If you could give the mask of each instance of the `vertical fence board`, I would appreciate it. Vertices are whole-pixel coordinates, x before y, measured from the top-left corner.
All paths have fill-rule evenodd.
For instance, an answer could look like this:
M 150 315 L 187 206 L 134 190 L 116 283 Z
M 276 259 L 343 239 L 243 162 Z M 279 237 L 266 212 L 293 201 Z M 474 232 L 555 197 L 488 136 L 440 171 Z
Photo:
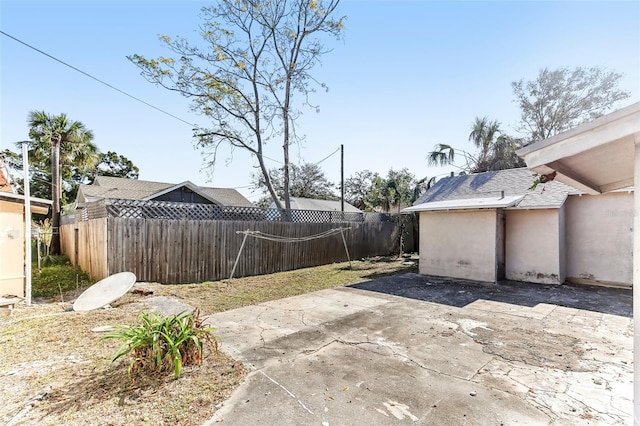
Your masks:
M 132 271 L 140 281 L 149 281 L 165 283 L 185 283 L 224 279 L 229 277 L 244 237 L 239 231 L 249 230 L 277 236 L 297 238 L 315 235 L 339 227 L 351 227 L 343 233 L 351 259 L 398 253 L 400 232 L 405 236 L 404 251 L 413 246 L 413 230 L 411 220 L 402 225 L 402 221 L 376 222 L 311 223 L 264 221 L 178 220 L 106 217 L 61 226 L 61 240 L 64 253 L 74 253 L 74 227 L 79 229 L 78 247 L 80 267 L 98 280 L 116 272 Z M 274 242 L 248 237 L 238 262 L 235 277 L 264 274 L 348 260 L 340 233 L 329 237 L 303 242 Z
M 61 246 L 63 252 L 69 256 L 72 263 L 76 264 L 75 253 L 77 249 L 78 255 L 77 264 L 94 279 L 102 279 L 108 275 L 108 255 L 107 218 L 101 218 L 88 221 L 62 225 L 60 228 Z M 77 247 L 76 246 L 75 232 L 76 226 L 78 230 Z

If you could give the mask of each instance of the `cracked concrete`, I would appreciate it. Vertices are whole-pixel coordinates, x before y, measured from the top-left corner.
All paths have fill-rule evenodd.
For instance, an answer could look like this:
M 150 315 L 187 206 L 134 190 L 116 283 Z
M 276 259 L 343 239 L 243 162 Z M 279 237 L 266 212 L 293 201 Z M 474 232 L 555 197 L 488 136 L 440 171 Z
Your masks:
M 451 425 L 549 425 L 592 424 L 619 425 L 632 423 L 632 343 L 631 294 L 629 290 L 513 283 L 485 284 L 406 274 L 344 288 L 331 289 L 211 315 L 208 319 L 220 337 L 222 350 L 252 366 L 254 371 L 207 424 L 350 425 L 368 424 L 383 425 L 410 424 Z

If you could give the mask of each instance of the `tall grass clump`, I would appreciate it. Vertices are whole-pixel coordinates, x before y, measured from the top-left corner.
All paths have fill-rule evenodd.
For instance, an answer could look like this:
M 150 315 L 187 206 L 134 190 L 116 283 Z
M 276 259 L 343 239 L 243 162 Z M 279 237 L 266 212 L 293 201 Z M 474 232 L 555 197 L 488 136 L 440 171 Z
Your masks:
M 138 325 L 124 326 L 104 337 L 108 339 L 117 339 L 125 341 L 113 358 L 112 362 L 126 355 L 130 355 L 132 359 L 128 371 L 131 376 L 143 372 L 158 372 L 173 371 L 175 379 L 179 378 L 182 372 L 183 366 L 192 365 L 201 365 L 203 357 L 203 348 L 205 342 L 211 343 L 215 352 L 218 351 L 217 339 L 213 334 L 214 327 L 204 327 L 203 323 L 197 312 L 184 312 L 175 316 L 163 316 L 156 313 L 142 312 Z
M 88 274 L 71 264 L 68 257 L 64 255 L 55 256 L 51 255 L 42 259 L 42 267 L 40 270 L 35 260 L 32 266 L 32 297 L 53 298 L 59 295 L 64 300 L 66 293 L 70 291 L 77 291 L 85 288 L 96 282 Z

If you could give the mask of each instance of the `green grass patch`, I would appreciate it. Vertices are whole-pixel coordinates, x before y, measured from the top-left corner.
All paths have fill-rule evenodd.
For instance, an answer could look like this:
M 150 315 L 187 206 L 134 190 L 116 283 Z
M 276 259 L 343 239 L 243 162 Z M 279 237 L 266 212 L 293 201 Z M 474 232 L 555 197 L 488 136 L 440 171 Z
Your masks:
M 354 284 L 379 278 L 384 276 L 417 271 L 417 264 L 393 257 L 381 257 L 371 259 L 355 260 L 350 267 L 348 262 L 344 262 L 265 275 L 235 278 L 229 283 L 225 280 L 207 282 L 200 284 L 183 284 L 154 286 L 155 295 L 176 298 L 195 307 L 208 314 L 214 313 L 315 291 Z
M 86 273 L 72 265 L 67 256 L 46 256 L 43 260 L 41 270 L 38 272 L 37 263 L 32 264 L 32 297 L 52 298 L 61 296 L 62 294 L 84 288 L 94 283 Z

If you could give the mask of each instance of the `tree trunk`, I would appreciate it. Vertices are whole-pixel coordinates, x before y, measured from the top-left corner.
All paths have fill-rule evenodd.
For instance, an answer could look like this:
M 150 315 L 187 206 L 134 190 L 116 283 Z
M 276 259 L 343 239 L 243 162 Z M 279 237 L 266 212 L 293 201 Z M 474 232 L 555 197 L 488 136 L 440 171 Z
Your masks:
M 284 192 L 283 196 L 285 204 L 285 208 L 288 212 L 291 208 L 290 201 L 290 192 L 289 187 L 290 181 L 289 166 L 290 162 L 289 157 L 289 129 L 288 112 L 285 108 L 283 112 L 284 132 L 284 141 L 283 145 L 284 157 Z
M 264 162 L 261 151 L 257 156 L 263 177 L 265 178 L 265 183 L 267 187 L 269 193 L 277 209 L 281 210 L 283 209 L 282 204 L 274 190 L 273 185 L 270 178 L 268 170 Z
M 285 216 L 285 221 L 291 221 L 291 209 L 289 183 L 290 183 L 289 167 L 290 163 L 289 156 L 289 135 L 290 137 L 289 118 L 290 92 L 291 79 L 289 75 L 288 79 L 283 109 L 284 142 L 283 146 L 284 154 L 284 188 Z

